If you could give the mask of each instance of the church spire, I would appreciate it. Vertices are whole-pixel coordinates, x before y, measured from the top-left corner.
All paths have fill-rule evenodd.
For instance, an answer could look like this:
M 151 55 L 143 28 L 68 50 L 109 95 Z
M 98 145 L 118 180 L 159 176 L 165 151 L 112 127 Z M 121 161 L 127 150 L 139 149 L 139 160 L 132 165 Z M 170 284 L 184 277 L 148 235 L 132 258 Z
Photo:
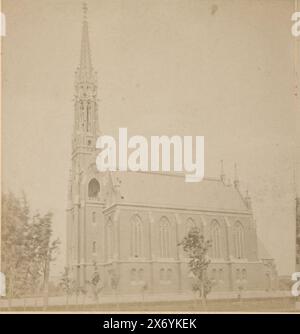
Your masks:
M 92 74 L 93 70 L 92 66 L 91 55 L 89 37 L 89 31 L 88 26 L 87 13 L 88 9 L 86 4 L 84 2 L 83 7 L 83 17 L 82 32 L 81 49 L 80 62 L 79 71 L 82 76 L 86 76 L 86 79 L 90 78 Z
M 75 116 L 73 136 L 73 153 L 91 152 L 95 150 L 95 143 L 99 132 L 98 123 L 97 87 L 96 73 L 93 68 L 92 64 L 87 15 L 87 5 L 83 4 L 83 17 L 81 41 L 80 62 L 75 74 Z

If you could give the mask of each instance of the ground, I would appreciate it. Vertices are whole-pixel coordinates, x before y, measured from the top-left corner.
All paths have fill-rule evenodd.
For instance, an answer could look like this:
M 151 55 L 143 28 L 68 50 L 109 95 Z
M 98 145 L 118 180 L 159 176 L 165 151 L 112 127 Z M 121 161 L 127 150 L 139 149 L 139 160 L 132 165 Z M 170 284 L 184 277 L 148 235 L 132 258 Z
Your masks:
M 196 301 L 147 302 L 119 303 L 116 302 L 109 304 L 95 304 L 64 306 L 66 305 L 54 306 L 49 306 L 46 311 L 53 312 L 125 312 L 189 312 L 193 313 L 198 312 L 300 312 L 300 308 L 296 311 L 295 302 L 295 298 L 288 298 L 256 299 L 238 301 L 237 299 L 221 300 L 208 300 L 206 306 L 202 306 L 201 301 Z M 19 307 L 5 308 L 0 308 L 0 312 L 16 312 L 14 311 L 26 312 L 43 311 L 43 307 L 39 306 L 35 307 L 31 306 Z

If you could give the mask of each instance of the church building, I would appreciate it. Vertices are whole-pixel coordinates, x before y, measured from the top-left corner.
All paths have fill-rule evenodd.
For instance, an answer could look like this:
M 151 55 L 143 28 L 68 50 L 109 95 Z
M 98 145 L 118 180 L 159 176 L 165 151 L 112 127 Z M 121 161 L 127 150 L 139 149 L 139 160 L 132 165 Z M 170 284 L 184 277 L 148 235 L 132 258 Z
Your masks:
M 213 291 L 256 290 L 268 290 L 275 289 L 277 285 L 277 276 L 274 260 L 267 254 L 260 254 L 260 243 L 258 239 L 249 196 L 241 194 L 237 174 L 233 184 L 228 184 L 222 171 L 220 176 L 215 178 L 206 178 L 200 183 L 186 183 L 183 175 L 172 173 L 148 172 L 99 172 L 96 167 L 96 141 L 99 135 L 99 128 L 96 73 L 92 64 L 87 20 L 85 11 L 82 32 L 80 63 L 76 73 L 71 165 L 68 194 L 67 217 L 67 264 L 78 286 L 84 286 L 91 277 L 96 263 L 103 282 L 103 294 L 111 294 L 116 287 L 118 294 L 137 294 L 143 291 L 150 294 L 161 293 L 182 293 L 190 291 L 193 281 L 188 265 L 189 259 L 178 244 L 187 233 L 192 226 L 198 226 L 206 239 L 212 241 L 210 252 L 211 262 L 208 269 L 208 274 L 213 283 Z M 117 287 L 112 283 L 117 281 Z

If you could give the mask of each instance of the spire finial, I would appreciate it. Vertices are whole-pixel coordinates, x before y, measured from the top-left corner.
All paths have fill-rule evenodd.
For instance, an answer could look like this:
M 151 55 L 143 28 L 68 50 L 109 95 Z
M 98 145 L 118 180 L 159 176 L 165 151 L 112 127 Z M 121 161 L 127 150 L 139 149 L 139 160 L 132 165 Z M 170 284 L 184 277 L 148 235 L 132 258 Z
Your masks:
M 221 172 L 220 177 L 222 182 L 225 182 L 225 176 L 224 169 L 223 160 L 220 161 L 221 167 Z
M 251 210 L 252 208 L 251 198 L 249 193 L 248 186 L 247 186 L 245 199 L 247 207 Z
M 234 166 L 234 185 L 237 189 L 239 187 L 239 183 L 238 172 L 237 163 L 235 163 Z

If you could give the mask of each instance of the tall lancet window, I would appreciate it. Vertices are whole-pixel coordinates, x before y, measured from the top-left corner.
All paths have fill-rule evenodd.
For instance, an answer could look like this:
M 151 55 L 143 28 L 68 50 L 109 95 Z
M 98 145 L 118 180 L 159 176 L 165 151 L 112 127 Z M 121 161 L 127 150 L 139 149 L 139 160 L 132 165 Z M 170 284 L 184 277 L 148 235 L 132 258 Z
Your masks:
M 80 101 L 80 121 L 82 129 L 83 131 L 84 129 L 84 106 L 83 101 Z
M 221 258 L 221 230 L 220 225 L 215 219 L 212 223 L 211 235 L 212 239 L 212 257 L 215 258 Z
M 235 253 L 235 257 L 238 258 L 243 258 L 244 256 L 244 229 L 241 223 L 240 222 L 236 222 L 234 229 L 234 239 Z
M 106 251 L 107 257 L 107 261 L 108 260 L 112 259 L 114 254 L 114 236 L 113 223 L 111 219 L 110 218 L 106 224 L 105 229 Z
M 142 255 L 143 236 L 142 229 L 142 222 L 139 216 L 135 214 L 131 220 L 131 256 L 134 257 L 141 257 Z
M 162 217 L 160 221 L 160 255 L 162 258 L 166 258 L 170 256 L 170 226 L 169 221 L 166 217 Z
M 91 103 L 92 102 L 88 101 L 87 108 L 87 115 L 86 128 L 87 132 L 91 132 Z

